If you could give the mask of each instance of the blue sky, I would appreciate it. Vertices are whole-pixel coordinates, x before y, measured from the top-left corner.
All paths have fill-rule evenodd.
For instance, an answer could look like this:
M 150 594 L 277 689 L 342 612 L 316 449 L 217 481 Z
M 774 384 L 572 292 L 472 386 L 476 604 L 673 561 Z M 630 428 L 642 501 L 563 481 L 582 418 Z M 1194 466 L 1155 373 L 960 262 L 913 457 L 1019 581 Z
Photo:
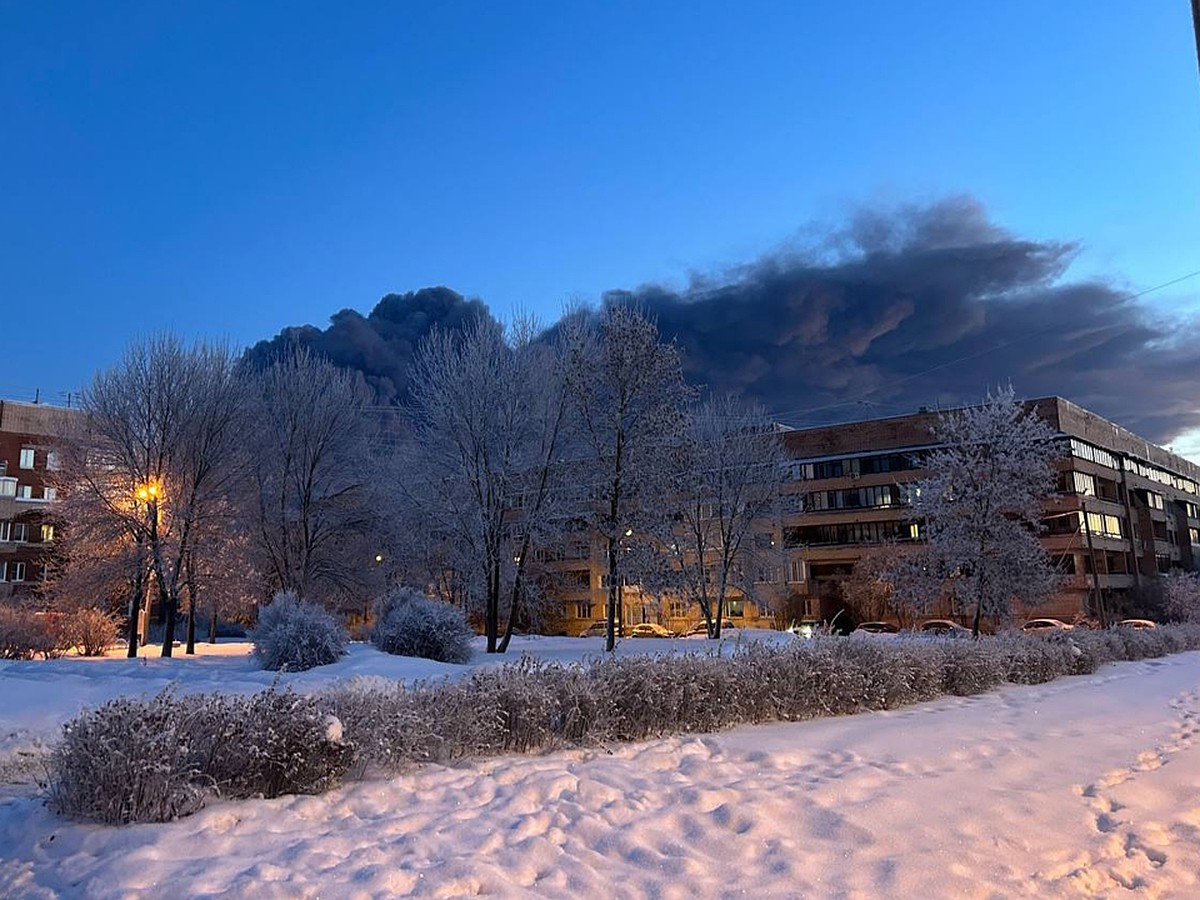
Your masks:
M 689 274 L 748 261 L 858 203 L 900 203 L 967 191 L 982 200 L 999 223 L 1025 236 L 1082 242 L 1074 272 L 1143 289 L 1200 267 L 1200 83 L 1188 7 L 1184 0 L 1010 2 L 572 3 L 97 3 L 0 2 L 0 278 L 7 341 L 0 395 L 25 398 L 37 387 L 48 400 L 82 385 L 135 335 L 165 328 L 249 344 L 293 323 L 323 324 L 340 307 L 369 310 L 382 294 L 441 283 L 485 300 L 500 316 L 522 306 L 554 319 L 564 301 L 652 281 L 683 283 Z M 1153 296 L 1160 306 L 1200 305 L 1200 278 Z

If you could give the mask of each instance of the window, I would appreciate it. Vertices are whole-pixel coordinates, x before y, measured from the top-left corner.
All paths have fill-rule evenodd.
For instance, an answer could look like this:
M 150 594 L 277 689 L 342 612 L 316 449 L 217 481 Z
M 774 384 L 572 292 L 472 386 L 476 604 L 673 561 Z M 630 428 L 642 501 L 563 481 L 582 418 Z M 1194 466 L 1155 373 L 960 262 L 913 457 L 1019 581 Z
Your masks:
M 43 498 L 47 501 L 55 501 L 57 497 L 56 487 L 43 487 Z
M 0 542 L 4 542 L 11 541 L 11 530 L 12 522 L 10 521 L 4 520 L 0 522 Z
M 1076 471 L 1071 473 L 1073 481 L 1073 489 L 1074 493 L 1090 496 L 1096 496 L 1096 486 L 1095 479 L 1092 475 L 1085 473 Z
M 17 481 L 15 478 L 7 477 L 0 477 L 0 497 L 13 497 L 16 495 Z
M 28 540 L 28 525 L 25 523 L 11 523 L 11 529 L 12 535 L 11 540 L 19 542 L 24 542 Z
M 804 561 L 800 559 L 794 559 L 789 562 L 788 573 L 788 582 L 805 582 L 805 570 Z
M 1194 545 L 1200 545 L 1200 529 L 1193 527 L 1189 527 L 1188 530 L 1190 543 Z
M 669 615 L 674 618 L 682 618 L 687 616 L 689 606 L 689 602 L 675 599 L 669 600 Z
M 57 471 L 60 467 L 60 458 L 58 453 L 54 451 L 50 451 L 47 453 L 46 466 L 47 470 L 52 471 Z
M 23 562 L 14 562 L 12 565 L 12 575 L 11 580 L 14 582 L 23 582 L 25 579 L 25 568 L 26 564 Z
M 581 619 L 591 619 L 591 606 L 590 602 L 577 602 L 575 605 L 575 617 Z
M 7 581 L 7 561 L 0 561 L 0 582 Z
M 33 448 L 21 448 L 19 458 L 19 467 L 22 469 L 30 469 L 34 468 L 34 454 L 35 452 Z
M 741 618 L 745 616 L 745 601 L 741 599 L 735 600 L 731 599 L 726 601 L 726 612 L 729 618 Z
M 19 485 L 17 488 L 17 499 L 24 500 L 32 500 L 32 485 Z
M 40 526 L 41 541 L 46 542 L 52 542 L 54 539 L 54 526 L 51 524 L 44 524 Z

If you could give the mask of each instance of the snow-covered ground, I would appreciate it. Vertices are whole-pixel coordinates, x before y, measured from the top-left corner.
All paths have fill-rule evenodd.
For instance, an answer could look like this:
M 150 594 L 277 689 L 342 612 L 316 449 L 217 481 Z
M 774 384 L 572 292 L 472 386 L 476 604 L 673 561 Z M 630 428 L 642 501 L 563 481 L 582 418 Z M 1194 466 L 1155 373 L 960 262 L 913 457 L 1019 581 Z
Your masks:
M 385 781 L 355 783 L 321 796 L 216 804 L 178 823 L 114 828 L 71 824 L 54 816 L 22 785 L 0 786 L 0 897 L 252 896 L 256 897 L 527 896 L 586 897 L 883 897 L 1122 896 L 1131 889 L 1150 897 L 1200 896 L 1200 652 L 1108 666 L 1093 674 L 971 698 L 950 698 L 894 711 L 541 756 L 492 759 L 448 768 L 432 766 Z M 0 671 L 0 737 L 12 749 L 47 735 L 75 710 L 119 693 L 153 692 L 177 675 L 194 689 L 252 690 L 270 682 L 271 676 L 253 669 L 241 646 L 217 646 L 225 654 L 175 661 L 68 660 L 10 665 Z M 286 679 L 302 687 L 360 673 L 419 677 L 455 668 L 384 657 L 359 646 L 343 663 Z M 545 639 L 521 647 L 565 660 L 598 649 L 599 641 Z M 622 652 L 645 652 L 656 642 L 626 642 Z

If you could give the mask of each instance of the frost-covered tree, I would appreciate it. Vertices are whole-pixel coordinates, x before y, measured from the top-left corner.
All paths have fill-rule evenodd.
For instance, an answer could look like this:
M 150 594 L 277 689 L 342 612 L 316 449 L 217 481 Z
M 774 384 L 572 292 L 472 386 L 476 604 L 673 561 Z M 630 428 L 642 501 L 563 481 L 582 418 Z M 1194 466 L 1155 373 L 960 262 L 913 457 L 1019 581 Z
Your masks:
M 694 392 L 683 381 L 680 349 L 661 340 L 656 323 L 644 313 L 620 302 L 610 302 L 594 316 L 580 312 L 566 318 L 563 328 L 568 353 L 567 384 L 570 401 L 580 420 L 579 438 L 572 454 L 573 476 L 586 486 L 586 501 L 580 505 L 581 515 L 602 542 L 608 593 L 606 607 L 606 650 L 614 649 L 620 586 L 625 575 L 623 544 L 659 522 L 673 490 L 671 457 L 683 440 L 687 423 L 686 407 Z
M 781 565 L 778 515 L 782 508 L 785 457 L 781 433 L 761 406 L 747 404 L 729 396 L 705 399 L 691 410 L 685 434 L 671 455 L 675 464 L 669 499 L 662 507 L 672 512 L 661 540 L 672 565 L 666 579 L 669 587 L 699 606 L 711 638 L 719 638 L 731 588 L 765 605 L 769 599 L 760 589 L 774 579 L 763 575 L 778 571 Z
M 171 657 L 179 605 L 189 559 L 203 552 L 199 538 L 213 522 L 223 518 L 229 499 L 236 494 L 244 469 L 245 405 L 242 381 L 235 377 L 235 358 L 227 344 L 199 342 L 190 346 L 168 333 L 133 344 L 114 368 L 97 374 L 80 398 L 85 421 L 68 458 L 73 466 L 65 473 L 71 508 L 83 511 L 84 530 L 75 545 L 75 559 L 80 559 L 83 537 L 102 539 L 107 534 L 119 543 L 105 556 L 107 564 L 127 565 L 137 600 L 148 572 L 167 626 L 161 655 Z
M 940 447 L 930 453 L 926 463 L 930 475 L 919 483 L 913 499 L 913 512 L 924 521 L 930 567 L 936 574 L 951 579 L 957 602 L 974 606 L 973 631 L 977 636 L 982 616 L 1007 618 L 1014 598 L 1033 605 L 1047 597 L 1057 587 L 1058 577 L 1038 537 L 1044 499 L 1054 486 L 1053 461 L 1061 454 L 1054 429 L 1016 399 L 1011 386 L 989 394 L 983 404 L 944 414 L 933 432 Z
M 1200 620 L 1200 573 L 1180 570 L 1172 570 L 1160 579 L 1161 603 L 1162 612 L 1167 621 L 1186 622 Z
M 460 332 L 435 331 L 419 348 L 411 373 L 412 437 L 399 454 L 398 480 L 402 499 L 411 515 L 409 550 L 437 563 L 439 571 L 427 573 L 434 590 L 452 586 L 483 609 L 487 653 L 506 651 L 521 600 L 533 589 L 528 577 L 532 544 L 546 529 L 555 496 L 554 481 L 562 473 L 557 464 L 566 411 L 561 349 L 557 343 L 534 340 L 538 330 L 532 319 L 519 319 L 508 327 L 490 320 L 477 322 Z M 502 613 L 506 613 L 504 633 L 500 633 Z
M 250 484 L 243 507 L 256 569 L 266 581 L 266 593 L 291 592 L 327 607 L 345 606 L 378 593 L 380 572 L 374 561 L 388 542 L 381 506 L 382 480 L 378 454 L 382 429 L 380 414 L 372 409 L 374 398 L 358 374 L 336 368 L 303 348 L 293 347 L 266 369 L 250 377 L 250 407 L 254 424 L 245 436 L 251 453 Z

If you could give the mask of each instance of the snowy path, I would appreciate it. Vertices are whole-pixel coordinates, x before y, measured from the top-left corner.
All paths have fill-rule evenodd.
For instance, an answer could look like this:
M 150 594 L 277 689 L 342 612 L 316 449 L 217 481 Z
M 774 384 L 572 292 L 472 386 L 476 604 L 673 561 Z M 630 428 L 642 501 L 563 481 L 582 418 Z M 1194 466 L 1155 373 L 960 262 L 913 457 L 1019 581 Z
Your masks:
M 504 897 L 882 897 L 1111 896 L 1182 897 L 1200 894 L 1200 652 L 1151 661 L 1109 665 L 1096 674 L 969 699 L 948 699 L 889 713 L 743 729 L 719 735 L 662 740 L 614 749 L 484 761 L 457 768 L 432 768 L 388 781 L 355 784 L 327 795 L 217 805 L 178 823 L 117 829 L 65 824 L 28 797 L 0 797 L 0 897 L 254 896 L 279 897 L 499 896 Z

